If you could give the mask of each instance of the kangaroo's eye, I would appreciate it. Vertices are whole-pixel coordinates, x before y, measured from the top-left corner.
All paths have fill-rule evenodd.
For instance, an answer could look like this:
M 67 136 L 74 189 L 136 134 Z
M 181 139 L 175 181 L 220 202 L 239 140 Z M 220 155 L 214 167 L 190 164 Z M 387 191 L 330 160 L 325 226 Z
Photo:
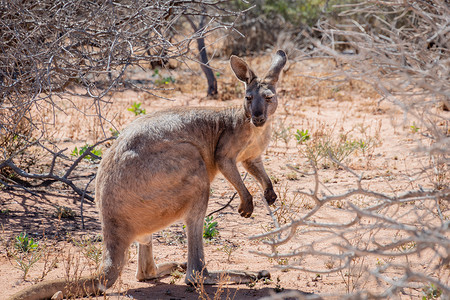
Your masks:
M 268 102 L 271 102 L 273 98 L 273 96 L 265 96 L 265 100 Z
M 251 101 L 253 97 L 250 95 L 246 95 L 245 98 L 247 101 Z

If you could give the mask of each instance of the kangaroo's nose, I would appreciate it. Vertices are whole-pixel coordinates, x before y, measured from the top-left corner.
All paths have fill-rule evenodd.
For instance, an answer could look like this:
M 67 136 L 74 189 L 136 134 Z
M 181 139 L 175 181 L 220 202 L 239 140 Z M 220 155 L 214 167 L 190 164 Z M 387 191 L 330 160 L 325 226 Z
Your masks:
M 258 127 L 264 125 L 265 121 L 266 123 L 266 117 L 265 119 L 264 115 L 259 115 L 261 116 L 253 116 L 252 119 L 252 123 L 256 126 Z

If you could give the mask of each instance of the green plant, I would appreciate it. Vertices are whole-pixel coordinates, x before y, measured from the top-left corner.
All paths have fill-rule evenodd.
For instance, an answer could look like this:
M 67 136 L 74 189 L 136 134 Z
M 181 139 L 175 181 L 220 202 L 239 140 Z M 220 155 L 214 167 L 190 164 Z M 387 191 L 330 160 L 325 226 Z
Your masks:
M 287 258 L 280 258 L 277 260 L 277 264 L 281 266 L 285 266 L 289 264 L 289 259 Z
M 407 252 L 412 250 L 416 248 L 417 245 L 415 241 L 413 241 L 403 244 L 397 248 L 403 252 Z
M 374 138 L 368 138 L 367 140 L 359 139 L 355 141 L 354 141 L 356 149 L 357 150 L 361 152 L 364 157 L 367 157 L 369 153 L 372 153 L 375 148 L 379 145 L 379 143 L 378 139 Z
M 39 251 L 35 251 L 37 252 L 32 252 L 22 253 L 18 255 L 16 254 L 12 254 L 13 257 L 17 264 L 17 268 L 23 271 L 23 280 L 26 280 L 28 274 L 31 268 L 35 263 L 39 261 L 41 257 L 41 252 Z
M 141 107 L 141 103 L 133 102 L 132 106 L 129 108 L 127 108 L 127 110 L 132 112 L 136 115 L 134 116 L 144 115 L 146 114 L 146 110 L 142 108 Z
M 324 145 L 324 147 L 323 152 L 337 160 L 338 162 L 342 162 L 354 152 L 357 148 L 357 144 L 355 141 L 347 140 L 347 135 L 343 134 L 341 134 L 338 140 L 333 140 L 327 141 Z
M 75 218 L 76 214 L 71 208 L 64 206 L 57 206 L 55 207 L 55 211 L 52 215 L 60 219 L 62 218 L 73 219 Z
M 24 232 L 23 232 L 16 236 L 14 243 L 14 247 L 17 251 L 22 253 L 34 251 L 39 247 L 38 243 L 34 241 L 34 239 Z
M 344 202 L 340 200 L 334 200 L 336 201 L 331 201 L 329 202 L 330 206 L 335 207 L 339 209 L 343 209 L 344 205 Z
M 417 133 L 420 129 L 420 128 L 416 126 L 415 122 L 412 123 L 414 124 L 410 126 L 410 128 L 412 132 L 413 133 Z
M 84 159 L 88 160 L 92 162 L 96 161 L 102 154 L 102 150 L 94 147 L 89 151 L 95 156 L 92 156 L 89 154 L 85 156 L 84 155 Z M 73 156 L 80 156 L 88 150 L 88 148 L 92 147 L 91 145 L 87 144 L 86 144 L 79 149 L 76 146 L 74 149 L 71 154 Z
M 309 130 L 301 130 L 301 131 L 297 129 L 297 133 L 295 134 L 294 135 L 297 141 L 297 143 L 301 144 L 302 143 L 308 141 L 310 139 L 310 135 L 308 131 Z
M 14 251 L 9 251 L 9 255 L 13 257 L 17 264 L 18 269 L 22 270 L 23 274 L 23 278 L 25 281 L 29 271 L 34 264 L 40 259 L 42 255 L 42 251 L 39 251 L 39 244 L 31 237 L 26 233 L 23 232 L 14 238 Z
M 422 295 L 422 300 L 437 299 L 442 295 L 442 291 L 436 287 L 433 283 L 429 283 L 429 284 L 425 286 L 422 288 L 422 292 L 423 296 Z
M 175 79 L 172 77 L 170 76 L 166 76 L 168 77 L 162 77 L 162 78 L 155 81 L 156 84 L 159 85 L 166 85 L 170 83 L 175 83 Z
M 205 218 L 203 234 L 203 237 L 206 239 L 211 239 L 217 236 L 219 232 L 218 233 L 217 225 L 218 227 L 218 223 L 217 221 L 213 221 L 213 217 L 211 216 Z
M 320 16 L 322 11 L 326 6 L 327 1 L 321 0 L 301 1 L 279 0 L 265 0 L 267 1 L 262 1 L 261 6 L 262 12 L 263 14 L 272 18 L 275 16 L 281 16 L 285 20 L 290 23 L 297 25 L 303 23 L 311 26 L 314 25 L 317 20 Z
M 378 266 L 382 266 L 386 263 L 381 259 L 377 258 L 376 261 L 376 265 Z

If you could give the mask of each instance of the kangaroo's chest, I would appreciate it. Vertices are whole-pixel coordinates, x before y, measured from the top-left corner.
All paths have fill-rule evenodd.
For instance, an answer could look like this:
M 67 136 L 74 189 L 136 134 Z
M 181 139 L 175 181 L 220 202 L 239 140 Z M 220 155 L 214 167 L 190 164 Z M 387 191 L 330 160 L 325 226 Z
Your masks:
M 267 125 L 261 128 L 256 127 L 252 130 L 246 143 L 242 143 L 242 148 L 237 157 L 237 162 L 255 158 L 260 156 L 267 147 L 270 141 L 271 134 L 270 125 L 271 124 L 267 124 Z

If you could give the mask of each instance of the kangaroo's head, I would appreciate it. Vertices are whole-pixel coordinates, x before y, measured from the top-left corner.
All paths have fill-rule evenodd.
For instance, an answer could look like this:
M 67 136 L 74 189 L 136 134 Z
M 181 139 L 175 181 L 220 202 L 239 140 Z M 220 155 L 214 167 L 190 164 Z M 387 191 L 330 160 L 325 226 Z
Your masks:
M 261 80 L 257 77 L 244 60 L 236 56 L 231 56 L 230 60 L 231 68 L 238 79 L 245 83 L 246 91 L 244 105 L 245 112 L 253 124 L 258 127 L 263 126 L 268 119 L 275 111 L 277 107 L 277 97 L 275 88 L 281 71 L 285 65 L 287 60 L 285 52 L 281 50 L 278 50 L 266 75 Z

